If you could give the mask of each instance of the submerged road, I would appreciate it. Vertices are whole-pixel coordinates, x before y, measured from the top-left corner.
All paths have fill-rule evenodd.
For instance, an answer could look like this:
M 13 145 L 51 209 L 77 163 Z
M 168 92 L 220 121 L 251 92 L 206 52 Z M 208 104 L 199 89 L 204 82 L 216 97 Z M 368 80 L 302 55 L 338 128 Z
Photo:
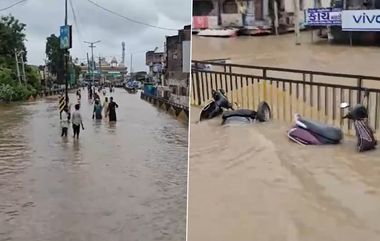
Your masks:
M 90 241 L 185 240 L 186 220 L 187 143 L 187 127 L 176 120 L 171 116 L 139 98 L 139 94 L 135 95 L 127 94 L 123 89 L 111 94 L 119 105 L 117 112 L 118 120 L 117 124 L 110 124 L 107 120 L 95 121 L 91 119 L 93 105 L 87 99 L 87 94 L 82 94 L 82 112 L 85 128 L 78 141 L 72 139 L 72 130 L 69 128 L 69 136 L 66 141 L 60 137 L 60 128 L 56 98 L 24 104 L 0 105 L 0 241 L 16 240 L 21 241 L 33 240 L 46 241 Z M 70 99 L 75 99 L 75 95 L 70 95 Z
M 269 241 L 281 240 L 288 241 L 337 241 L 341 240 L 350 241 L 364 240 L 375 241 L 380 238 L 380 149 L 364 153 L 356 153 L 355 139 L 346 137 L 342 144 L 330 146 L 300 146 L 288 140 L 286 132 L 290 125 L 275 121 L 245 125 L 221 126 L 221 117 L 197 123 L 199 108 L 191 108 L 191 121 L 189 174 L 188 241 L 204 240 L 211 241 L 244 241 L 248 240 Z
M 380 150 L 363 153 L 357 153 L 355 148 L 356 140 L 346 137 L 342 144 L 333 146 L 313 146 L 303 147 L 289 141 L 285 133 L 292 124 L 275 121 L 250 125 L 220 126 L 221 119 L 217 118 L 197 124 L 200 110 L 194 106 L 191 110 L 190 133 L 188 232 L 188 241 L 245 241 L 249 240 L 262 241 L 356 241 L 360 240 L 377 241 L 380 236 Z M 225 38 L 206 38 L 194 37 L 192 41 L 193 59 L 199 60 L 223 58 L 231 58 L 231 63 L 293 68 L 356 74 L 379 75 L 378 61 L 380 53 L 378 48 L 328 45 L 324 43 L 313 44 L 306 40 L 310 33 L 302 33 L 302 46 L 294 46 L 294 34 L 277 36 Z

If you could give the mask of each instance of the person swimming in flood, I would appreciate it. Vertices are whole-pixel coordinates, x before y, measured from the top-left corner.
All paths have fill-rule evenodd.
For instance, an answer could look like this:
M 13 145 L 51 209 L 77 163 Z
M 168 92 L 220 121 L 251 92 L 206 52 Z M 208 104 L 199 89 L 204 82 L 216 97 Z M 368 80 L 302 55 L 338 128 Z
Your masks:
M 109 121 L 112 122 L 116 121 L 117 120 L 116 115 L 116 108 L 118 108 L 118 104 L 117 103 L 113 101 L 113 97 L 110 97 L 110 103 L 108 105 L 108 113 Z

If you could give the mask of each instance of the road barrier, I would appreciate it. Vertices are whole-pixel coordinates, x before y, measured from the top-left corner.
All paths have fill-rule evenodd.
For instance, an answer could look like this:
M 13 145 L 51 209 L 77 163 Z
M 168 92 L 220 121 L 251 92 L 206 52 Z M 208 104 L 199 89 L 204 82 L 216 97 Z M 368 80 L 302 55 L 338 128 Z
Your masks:
M 211 100 L 211 90 L 216 89 L 224 89 L 231 102 L 236 103 L 241 107 L 255 109 L 260 101 L 267 101 L 271 107 L 273 118 L 288 121 L 292 121 L 294 113 L 299 113 L 308 118 L 314 119 L 329 124 L 339 126 L 348 134 L 354 134 L 352 121 L 340 119 L 344 111 L 339 108 L 340 102 L 347 102 L 352 106 L 363 101 L 364 92 L 368 93 L 367 103 L 363 103 L 368 107 L 370 125 L 376 130 L 380 129 L 380 77 L 332 73 L 282 68 L 243 65 L 197 61 L 192 61 L 191 105 L 204 105 Z
M 39 93 L 40 97 L 44 97 L 48 96 L 57 95 L 61 94 L 65 92 L 65 89 L 53 89 L 49 90 L 50 89 L 46 90 L 43 90 Z
M 59 99 L 59 109 L 61 114 L 64 109 L 65 105 L 65 97 L 64 96 L 60 96 Z
M 149 102 L 158 107 L 163 109 L 168 112 L 173 112 L 171 113 L 177 117 L 183 116 L 182 117 L 187 119 L 188 121 L 189 115 L 189 107 L 185 106 L 175 103 L 163 98 L 152 95 L 146 94 L 142 91 L 140 97 L 140 98 Z

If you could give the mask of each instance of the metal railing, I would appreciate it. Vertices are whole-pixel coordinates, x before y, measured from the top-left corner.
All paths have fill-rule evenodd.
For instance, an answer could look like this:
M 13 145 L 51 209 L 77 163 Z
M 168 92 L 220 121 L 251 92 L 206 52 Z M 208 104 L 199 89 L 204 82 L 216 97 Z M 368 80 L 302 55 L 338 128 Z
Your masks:
M 258 66 L 218 63 L 203 61 L 192 61 L 191 105 L 204 105 L 211 100 L 211 90 L 216 89 L 224 89 L 231 102 L 236 103 L 243 108 L 255 109 L 260 101 L 267 101 L 272 110 L 272 116 L 276 119 L 291 121 L 295 113 L 327 123 L 339 126 L 352 135 L 352 122 L 340 119 L 344 112 L 339 107 L 340 102 L 347 102 L 352 106 L 363 101 L 364 92 L 369 93 L 365 104 L 368 108 L 370 125 L 377 130 L 380 128 L 380 77 L 302 70 Z

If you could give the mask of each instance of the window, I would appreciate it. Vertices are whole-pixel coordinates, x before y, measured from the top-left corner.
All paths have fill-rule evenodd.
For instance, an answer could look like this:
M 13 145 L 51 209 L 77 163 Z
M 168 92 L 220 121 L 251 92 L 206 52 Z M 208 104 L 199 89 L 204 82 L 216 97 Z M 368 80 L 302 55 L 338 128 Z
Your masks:
M 203 0 L 201 1 L 194 1 L 193 6 L 193 16 L 208 16 L 213 9 L 214 7 L 212 2 L 207 0 Z
M 238 12 L 238 8 L 234 0 L 226 0 L 225 2 L 224 0 L 223 7 L 223 12 L 229 14 L 239 13 Z
M 303 11 L 304 9 L 304 0 L 299 0 L 299 5 L 300 11 Z

